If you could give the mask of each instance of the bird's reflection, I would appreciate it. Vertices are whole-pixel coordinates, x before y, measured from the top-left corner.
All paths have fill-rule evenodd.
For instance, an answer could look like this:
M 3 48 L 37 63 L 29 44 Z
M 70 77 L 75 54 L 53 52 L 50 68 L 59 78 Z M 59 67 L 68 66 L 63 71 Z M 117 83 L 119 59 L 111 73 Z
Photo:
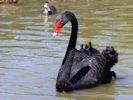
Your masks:
M 49 30 L 49 16 L 45 15 L 44 18 L 44 32 L 48 32 Z
M 44 16 L 44 24 L 48 24 L 48 17 L 50 16 Z

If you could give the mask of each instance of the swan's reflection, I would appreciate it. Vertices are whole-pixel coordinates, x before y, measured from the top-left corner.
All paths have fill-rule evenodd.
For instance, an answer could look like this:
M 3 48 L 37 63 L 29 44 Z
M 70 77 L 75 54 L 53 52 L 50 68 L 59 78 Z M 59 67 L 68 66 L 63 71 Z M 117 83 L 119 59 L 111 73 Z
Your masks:
M 44 25 L 47 24 L 48 24 L 48 16 L 44 16 Z
M 49 16 L 45 15 L 43 18 L 45 19 L 43 19 L 44 21 L 44 32 L 50 32 L 51 27 L 51 23 L 53 23 L 55 18 L 54 17 L 56 16 Z

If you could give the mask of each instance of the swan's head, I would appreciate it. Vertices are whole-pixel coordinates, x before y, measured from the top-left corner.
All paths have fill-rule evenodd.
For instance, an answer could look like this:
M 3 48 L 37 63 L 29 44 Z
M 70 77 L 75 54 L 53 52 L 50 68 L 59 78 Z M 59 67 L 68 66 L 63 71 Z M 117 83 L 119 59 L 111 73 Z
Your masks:
M 57 36 L 63 26 L 73 18 L 74 14 L 72 12 L 66 11 L 64 12 L 63 12 L 57 16 L 56 21 L 54 26 L 54 30 L 53 37 Z

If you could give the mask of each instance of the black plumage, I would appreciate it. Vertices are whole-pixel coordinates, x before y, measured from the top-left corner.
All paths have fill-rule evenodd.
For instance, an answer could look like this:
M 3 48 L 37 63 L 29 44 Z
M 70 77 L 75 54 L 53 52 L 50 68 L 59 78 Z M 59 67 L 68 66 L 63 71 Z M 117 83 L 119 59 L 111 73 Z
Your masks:
M 72 24 L 72 31 L 70 39 L 67 50 L 58 74 L 56 84 L 56 89 L 58 92 L 62 92 L 65 91 L 65 92 L 74 90 L 75 89 L 91 88 L 103 83 L 108 83 L 112 80 L 112 76 L 116 77 L 115 72 L 110 70 L 114 64 L 118 62 L 118 54 L 116 50 L 112 47 L 106 47 L 106 49 L 102 51 L 102 53 L 98 50 L 92 47 L 91 42 L 90 43 L 85 45 L 81 45 L 81 47 L 78 51 L 75 47 L 76 45 L 78 26 L 78 22 L 75 16 L 72 12 L 67 11 L 60 14 L 59 17 L 56 22 L 60 21 L 62 25 L 61 24 L 62 28 L 69 20 Z

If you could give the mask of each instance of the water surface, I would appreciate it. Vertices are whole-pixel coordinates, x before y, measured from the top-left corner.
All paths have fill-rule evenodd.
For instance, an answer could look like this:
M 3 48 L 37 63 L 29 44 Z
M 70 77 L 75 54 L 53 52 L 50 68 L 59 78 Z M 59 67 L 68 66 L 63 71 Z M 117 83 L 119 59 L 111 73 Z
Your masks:
M 67 24 L 58 37 L 54 38 L 52 37 L 53 27 L 56 15 L 47 18 L 42 14 L 43 4 L 43 0 L 28 0 L 25 2 L 24 0 L 20 0 L 17 5 L 0 5 L 0 100 L 48 100 L 46 99 L 55 100 L 79 100 L 83 99 L 88 100 L 133 100 L 133 63 L 132 64 L 133 56 L 133 17 L 133 4 L 132 0 L 83 0 L 51 0 L 56 7 L 59 11 L 68 10 L 73 11 L 76 15 L 78 19 L 79 23 L 79 35 L 78 39 L 77 48 L 80 46 L 78 45 L 87 43 L 91 41 L 93 45 L 101 50 L 108 46 L 114 46 L 117 50 L 119 54 L 119 62 L 115 65 L 113 69 L 117 72 L 118 79 L 109 84 L 96 87 L 97 88 L 75 91 L 66 94 L 62 93 L 56 93 L 55 88 L 56 77 L 61 63 L 66 50 L 69 39 L 71 25 Z

